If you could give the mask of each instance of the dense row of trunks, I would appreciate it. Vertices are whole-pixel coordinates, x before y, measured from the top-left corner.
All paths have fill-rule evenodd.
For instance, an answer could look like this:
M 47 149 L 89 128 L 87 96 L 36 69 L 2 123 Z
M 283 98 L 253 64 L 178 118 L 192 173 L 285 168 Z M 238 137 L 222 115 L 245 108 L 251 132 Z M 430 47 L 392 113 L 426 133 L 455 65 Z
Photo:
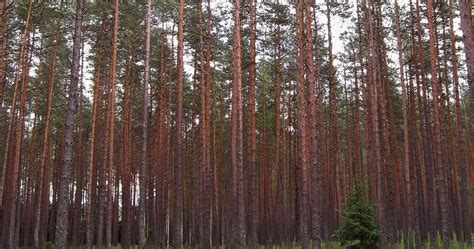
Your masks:
M 0 192 L 0 239 L 4 247 L 29 246 L 38 248 L 51 241 L 58 248 L 85 245 L 121 246 L 172 245 L 177 248 L 184 244 L 207 248 L 223 244 L 232 248 L 256 247 L 260 244 L 288 244 L 296 241 L 304 247 L 319 247 L 319 242 L 329 240 L 340 222 L 346 198 L 355 185 L 362 186 L 366 197 L 377 206 L 377 222 L 381 231 L 381 248 L 405 238 L 414 238 L 413 245 L 418 248 L 423 241 L 440 233 L 447 249 L 454 233 L 460 241 L 470 239 L 473 219 L 471 186 L 474 181 L 473 157 L 474 83 L 474 32 L 471 0 L 459 0 L 457 6 L 454 2 L 410 0 L 402 9 L 396 1 L 391 5 L 378 0 L 357 0 L 352 35 L 345 42 L 348 49 L 338 56 L 333 55 L 333 24 L 336 8 L 329 1 L 315 4 L 309 0 L 296 0 L 294 20 L 273 22 L 269 43 L 272 51 L 267 61 L 256 61 L 261 47 L 259 29 L 260 2 L 235 0 L 228 49 L 227 69 L 219 70 L 216 18 L 210 2 L 196 1 L 185 6 L 184 0 L 177 2 L 177 34 L 173 23 L 167 35 L 154 35 L 154 12 L 160 7 L 147 0 L 145 16 L 129 30 L 122 30 L 122 2 L 115 0 L 101 9 L 94 33 L 83 22 L 89 2 L 77 0 L 69 70 L 66 96 L 55 95 L 62 46 L 66 11 L 63 1 L 57 6 L 54 31 L 50 36 L 36 36 L 38 21 L 34 13 L 43 3 L 26 1 L 17 51 L 11 51 L 7 9 L 16 7 L 0 0 L 0 118 L 1 159 Z M 38 86 L 39 77 L 29 79 L 36 48 L 51 44 L 42 66 L 47 73 L 44 89 Z M 84 60 L 92 64 L 92 90 L 90 104 L 84 89 Z M 192 47 L 193 79 L 188 79 L 185 73 L 185 45 Z M 466 61 L 459 56 L 455 22 L 460 19 Z M 463 64 L 467 67 L 467 97 L 463 97 L 461 89 Z M 265 82 L 262 63 L 271 63 L 271 83 Z M 85 55 L 86 34 L 92 37 L 91 59 Z M 390 62 L 390 38 L 394 38 L 397 62 Z M 387 28 L 387 7 L 394 7 L 392 24 Z M 18 59 L 13 68 L 5 66 L 12 53 Z M 272 14 L 275 19 L 286 16 L 281 7 Z M 190 27 L 187 18 L 196 18 L 195 27 Z M 127 41 L 120 41 L 120 32 L 127 32 Z M 62 125 L 57 125 L 55 115 L 62 115 Z M 285 38 L 291 31 L 292 48 Z M 199 37 L 194 44 L 186 35 Z M 323 17 L 326 25 L 325 32 L 320 24 Z M 346 60 L 342 67 L 335 60 Z

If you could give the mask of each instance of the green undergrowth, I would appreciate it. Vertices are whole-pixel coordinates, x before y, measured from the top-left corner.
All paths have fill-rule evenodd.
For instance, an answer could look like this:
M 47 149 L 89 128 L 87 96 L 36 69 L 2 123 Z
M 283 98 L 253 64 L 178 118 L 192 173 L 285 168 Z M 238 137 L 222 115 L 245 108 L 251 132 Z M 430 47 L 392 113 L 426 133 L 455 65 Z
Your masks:
M 433 249 L 443 249 L 443 242 L 439 233 L 435 238 L 429 238 L 422 243 L 422 247 L 417 247 L 414 238 L 410 239 L 410 244 L 402 237 L 398 243 L 392 244 L 389 247 L 389 249 L 406 249 L 410 248 Z M 453 236 L 450 244 L 450 249 L 474 249 L 474 233 L 471 237 L 471 242 L 469 245 L 468 243 L 459 241 L 455 234 Z M 260 245 L 258 249 L 301 249 L 302 247 L 300 243 L 294 243 L 282 245 Z M 322 241 L 320 248 L 323 249 L 347 249 L 350 247 L 345 247 L 341 246 L 338 242 L 326 241 Z M 174 249 L 170 246 L 158 247 L 150 245 L 146 248 L 153 249 Z M 50 242 L 46 242 L 43 247 L 45 249 L 54 249 L 54 244 Z M 200 248 L 195 246 L 186 245 L 181 248 L 184 249 L 189 249 Z M 221 246 L 217 246 L 213 249 L 224 249 L 230 247 Z M 119 249 L 124 248 L 119 245 L 112 248 Z M 130 249 L 138 249 L 138 246 L 134 246 Z M 312 243 L 308 248 L 314 248 Z M 81 249 L 87 247 L 75 247 Z M 98 246 L 93 248 L 99 248 Z

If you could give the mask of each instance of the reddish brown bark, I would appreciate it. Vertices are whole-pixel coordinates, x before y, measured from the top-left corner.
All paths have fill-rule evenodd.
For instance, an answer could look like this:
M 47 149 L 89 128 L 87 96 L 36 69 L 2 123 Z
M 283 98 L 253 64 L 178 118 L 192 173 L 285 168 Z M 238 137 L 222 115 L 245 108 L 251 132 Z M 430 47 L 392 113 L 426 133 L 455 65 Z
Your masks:
M 439 200 L 441 212 L 441 233 L 442 235 L 444 248 L 449 248 L 450 241 L 448 201 L 445 178 L 446 180 L 444 165 L 442 158 L 442 150 L 441 146 L 442 142 L 442 138 L 441 115 L 442 111 L 440 103 L 440 93 L 438 81 L 437 51 L 435 43 L 433 8 L 432 0 L 427 1 L 428 22 L 430 42 L 430 53 L 431 75 L 433 102 L 435 137 L 435 146 L 436 165 L 437 181 L 439 188 Z
M 47 109 L 45 120 L 45 128 L 43 134 L 43 138 L 42 149 L 40 159 L 38 178 L 39 182 L 43 179 L 47 160 L 49 158 L 48 153 L 50 144 L 49 143 L 49 139 L 50 131 L 49 133 L 52 109 L 53 99 L 53 94 L 56 65 L 57 57 L 57 53 L 59 42 L 60 31 L 62 14 L 63 0 L 61 2 L 59 10 L 60 14 L 56 20 L 56 29 L 53 48 L 51 53 L 50 62 L 50 69 L 48 79 Z M 36 249 L 40 247 L 40 241 L 39 234 L 41 219 L 41 213 L 43 212 L 41 203 L 42 203 L 41 197 L 43 192 L 43 184 L 38 184 L 37 195 L 36 208 L 34 217 L 33 234 L 33 245 Z
M 457 154 L 459 170 L 458 174 L 460 178 L 460 191 L 462 207 L 462 226 L 464 234 L 464 239 L 468 238 L 472 231 L 472 225 L 470 209 L 469 210 L 470 205 L 465 205 L 468 203 L 467 188 L 467 178 L 466 158 L 467 160 L 466 152 L 465 133 L 463 127 L 463 120 L 461 113 L 459 90 L 458 60 L 456 48 L 456 44 L 453 19 L 453 2 L 450 0 L 449 4 L 449 8 L 450 40 L 453 71 L 452 72 L 454 88 L 454 108 L 456 124 L 457 150 Z
M 297 31 L 297 37 L 298 59 L 297 63 L 298 67 L 298 115 L 299 150 L 298 154 L 299 160 L 299 175 L 297 179 L 299 183 L 298 194 L 299 231 L 299 236 L 304 249 L 309 246 L 308 222 L 308 208 L 307 204 L 308 186 L 308 148 L 307 143 L 308 139 L 307 135 L 308 131 L 307 126 L 307 113 L 305 74 L 304 66 L 305 62 L 304 31 L 304 2 L 300 0 L 296 4 L 297 12 L 296 19 L 297 25 L 296 29 Z
M 9 176 L 11 178 L 9 182 L 10 186 L 8 190 L 8 195 L 10 198 L 7 205 L 5 207 L 8 211 L 8 216 L 4 217 L 5 221 L 4 222 L 8 224 L 7 242 L 7 247 L 14 248 L 18 242 L 16 237 L 18 234 L 16 223 L 18 221 L 19 215 L 18 207 L 20 196 L 21 169 L 22 171 L 21 163 L 22 159 L 21 155 L 23 144 L 25 129 L 25 120 L 26 112 L 27 92 L 30 66 L 32 59 L 35 41 L 35 33 L 34 31 L 29 39 L 28 37 L 29 43 L 26 48 L 29 55 L 21 65 L 21 93 L 19 101 L 19 112 L 16 120 L 15 131 L 14 136 L 15 134 L 13 157 Z M 30 7 L 29 11 L 31 11 Z
M 250 0 L 249 5 L 250 22 L 249 26 L 250 32 L 250 42 L 249 55 L 250 59 L 249 70 L 248 114 L 249 124 L 248 130 L 249 134 L 249 142 L 248 175 L 248 193 L 249 197 L 248 212 L 248 244 L 250 248 L 258 248 L 257 225 L 257 200 L 256 149 L 256 70 L 256 3 L 254 0 Z M 279 148 L 279 135 L 280 131 L 279 122 L 279 102 L 280 96 L 278 92 L 278 83 L 276 83 L 276 96 L 275 100 L 276 110 L 275 114 L 276 120 L 276 149 L 275 153 L 276 159 L 275 161 L 278 166 L 279 161 L 278 157 L 280 153 Z
M 461 29 L 463 33 L 464 51 L 466 56 L 466 60 L 468 79 L 468 83 L 470 96 L 471 120 L 474 120 L 474 23 L 472 13 L 472 0 L 458 0 L 460 14 L 461 24 Z
M 184 0 L 179 0 L 178 29 L 178 35 L 177 39 L 178 43 L 177 60 L 177 81 L 176 85 L 177 97 L 176 101 L 177 105 L 176 112 L 176 121 L 175 125 L 176 131 L 176 162 L 174 174 L 174 201 L 173 220 L 174 224 L 173 231 L 173 244 L 176 249 L 181 246 L 183 242 L 183 226 L 182 222 L 183 208 L 183 197 L 182 174 L 182 165 L 183 135 L 182 131 L 183 103 L 183 91 L 184 69 L 183 61 L 184 45 L 184 36 L 183 32 L 184 26 Z
M 119 13 L 119 1 L 115 0 L 113 5 L 114 9 L 113 14 L 114 18 L 113 25 L 111 47 L 111 55 L 110 59 L 111 63 L 108 80 L 107 121 L 106 135 L 107 147 L 107 195 L 106 202 L 105 225 L 105 241 L 107 249 L 111 247 L 112 239 L 112 215 L 113 201 L 114 179 L 114 159 L 115 115 L 115 96 L 116 76 L 117 54 L 117 49 Z
M 307 74 L 309 102 L 308 129 L 310 145 L 309 154 L 309 166 L 311 177 L 311 240 L 312 238 L 314 248 L 319 248 L 321 240 L 320 223 L 320 212 L 319 208 L 320 204 L 319 199 L 319 174 L 318 149 L 317 124 L 319 124 L 318 109 L 318 93 L 319 91 L 317 77 L 314 69 L 319 70 L 319 61 L 315 62 L 318 67 L 314 67 L 313 40 L 311 10 L 311 2 L 307 0 L 304 2 L 305 6 L 305 28 L 306 50 L 306 68 Z M 316 55 L 316 60 L 318 60 L 318 55 Z
M 236 223 L 233 225 L 232 240 L 232 244 L 238 247 L 242 247 L 246 245 L 246 235 L 244 201 L 243 148 L 243 133 L 242 100 L 242 89 L 241 42 L 241 29 L 240 12 L 241 4 L 240 0 L 236 0 L 234 3 L 233 19 L 232 54 L 232 104 L 231 127 L 231 151 L 232 179 L 234 206 L 234 215 Z
M 327 210 L 330 210 L 328 215 L 328 227 L 329 231 L 336 229 L 338 216 L 338 213 L 331 210 L 341 209 L 340 200 L 341 200 L 340 193 L 340 186 L 338 176 L 340 172 L 339 151 L 338 119 L 337 114 L 337 82 L 335 78 L 336 73 L 334 68 L 332 46 L 331 5 L 327 0 L 326 5 L 326 11 L 328 35 L 328 77 L 329 99 L 329 107 L 328 114 L 329 118 L 328 123 L 328 141 L 327 162 L 328 181 L 326 184 L 328 195 Z
M 94 169 L 94 164 L 96 148 L 96 136 L 97 116 L 99 97 L 100 87 L 101 89 L 100 79 L 102 71 L 101 72 L 101 67 L 103 55 L 103 48 L 104 30 L 105 26 L 103 21 L 99 32 L 97 44 L 99 50 L 98 51 L 96 60 L 95 65 L 93 93 L 92 99 L 91 130 L 88 152 L 89 156 L 88 155 L 87 170 L 88 174 L 87 181 L 87 201 L 85 209 L 85 243 L 87 247 L 91 247 L 93 242 L 92 208 L 94 203 L 93 202 L 93 191 L 95 186 L 94 182 L 94 177 L 96 177 L 96 169 Z
M 367 20 L 371 25 L 366 24 L 366 36 L 368 47 L 367 53 L 368 65 L 367 82 L 369 90 L 370 102 L 373 107 L 373 110 L 370 117 L 373 130 L 372 135 L 374 144 L 372 150 L 373 148 L 374 163 L 376 175 L 376 185 L 377 213 L 378 221 L 381 231 L 381 240 L 380 242 L 382 247 L 386 245 L 386 228 L 385 205 L 383 172 L 382 145 L 382 130 L 380 126 L 381 121 L 380 118 L 380 87 L 381 82 L 379 80 L 377 73 L 380 69 L 374 60 L 378 60 L 377 42 L 375 37 L 373 23 L 375 23 L 376 18 L 372 14 L 374 7 L 371 0 L 366 1 L 365 12 Z
M 407 98 L 407 94 L 405 80 L 404 60 L 403 51 L 403 47 L 401 38 L 400 23 L 400 10 L 397 0 L 395 3 L 396 27 L 397 43 L 399 66 L 399 73 L 400 81 L 402 89 L 402 106 L 403 120 L 404 162 L 404 170 L 405 190 L 406 208 L 407 208 L 406 212 L 407 216 L 406 219 L 408 223 L 408 229 L 406 234 L 410 235 L 413 230 L 412 220 L 413 214 L 413 210 L 412 197 L 411 193 L 412 191 L 410 171 L 410 155 L 409 132 L 408 127 Z
M 33 1 L 29 1 L 26 19 L 25 19 L 22 36 L 19 57 L 19 63 L 17 67 L 14 82 L 14 87 L 12 100 L 11 107 L 11 113 L 9 118 L 8 125 L 6 140 L 6 147 L 4 151 L 4 158 L 2 167 L 2 171 L 0 175 L 0 204 L 3 208 L 3 198 L 5 182 L 5 176 L 7 168 L 9 152 L 10 152 L 11 143 L 10 143 L 14 126 L 15 116 L 17 112 L 17 106 L 18 90 L 20 82 L 20 73 L 23 67 L 26 63 L 28 40 L 29 30 L 32 5 Z

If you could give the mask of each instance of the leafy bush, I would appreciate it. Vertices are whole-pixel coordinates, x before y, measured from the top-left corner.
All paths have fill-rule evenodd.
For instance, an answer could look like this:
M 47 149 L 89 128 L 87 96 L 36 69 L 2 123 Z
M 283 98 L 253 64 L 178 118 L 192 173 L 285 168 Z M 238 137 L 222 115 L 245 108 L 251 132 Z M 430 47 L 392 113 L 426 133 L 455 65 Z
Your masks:
M 365 200 L 362 189 L 358 187 L 355 187 L 348 199 L 347 205 L 342 212 L 342 222 L 340 228 L 336 230 L 332 237 L 346 248 L 356 249 L 361 248 L 368 249 L 377 247 L 380 235 L 378 226 L 374 222 L 376 207 Z

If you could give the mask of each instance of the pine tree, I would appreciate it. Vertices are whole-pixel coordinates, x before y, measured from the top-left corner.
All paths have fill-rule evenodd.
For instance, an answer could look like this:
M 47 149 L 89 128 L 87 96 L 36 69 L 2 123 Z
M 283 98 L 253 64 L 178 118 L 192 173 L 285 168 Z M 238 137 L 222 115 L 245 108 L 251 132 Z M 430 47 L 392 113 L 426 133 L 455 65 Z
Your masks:
M 83 0 L 76 0 L 76 13 L 74 34 L 73 43 L 73 64 L 71 70 L 71 75 L 69 87 L 69 92 L 67 110 L 67 115 L 64 132 L 64 149 L 63 164 L 61 172 L 61 177 L 56 216 L 56 227 L 55 246 L 58 248 L 67 248 L 68 220 L 69 190 L 69 186 L 71 178 L 71 169 L 73 157 L 73 143 L 74 121 L 77 110 L 78 94 L 78 85 L 80 69 L 80 52 L 82 36 L 82 32 L 83 12 L 85 4 Z

